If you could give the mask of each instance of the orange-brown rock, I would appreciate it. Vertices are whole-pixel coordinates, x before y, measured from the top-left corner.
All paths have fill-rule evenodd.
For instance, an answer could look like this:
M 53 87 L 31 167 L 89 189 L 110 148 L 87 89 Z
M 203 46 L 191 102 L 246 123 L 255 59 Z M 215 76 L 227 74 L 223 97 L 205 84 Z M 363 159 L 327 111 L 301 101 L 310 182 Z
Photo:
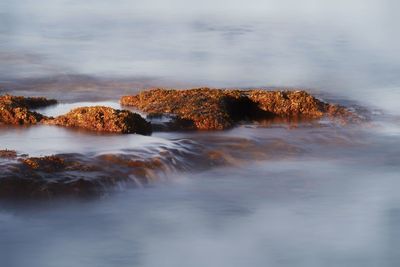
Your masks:
M 9 105 L 13 107 L 21 107 L 29 109 L 32 109 L 44 107 L 52 105 L 57 104 L 57 100 L 53 99 L 48 99 L 44 97 L 29 97 L 17 96 L 7 95 L 3 95 L 1 96 L 0 97 L 0 103 L 2 104 Z
M 174 90 L 156 89 L 145 91 L 133 96 L 125 96 L 121 98 L 121 104 L 134 107 L 144 112 L 151 114 L 161 114 L 176 115 L 177 119 L 192 122 L 193 128 L 204 130 L 219 130 L 232 127 L 238 121 L 243 120 L 268 119 L 276 117 L 289 118 L 298 118 L 319 119 L 326 115 L 347 115 L 351 113 L 346 108 L 329 104 L 321 101 L 304 91 L 282 91 L 248 90 L 244 91 L 238 90 L 224 90 L 220 89 L 198 88 L 200 89 L 180 90 Z
M 25 125 L 36 124 L 46 119 L 46 117 L 37 112 L 31 111 L 24 107 L 14 107 L 11 105 L 4 104 L 0 103 L 0 123 L 7 124 L 21 125 Z
M 36 124 L 48 118 L 36 112 L 29 109 L 42 107 L 50 105 L 57 103 L 57 100 L 48 99 L 41 97 L 26 97 L 18 96 L 4 95 L 0 97 L 0 123 L 6 124 L 23 125 Z
M 245 92 L 251 100 L 258 104 L 259 107 L 263 110 L 274 114 L 281 117 L 297 117 L 301 116 L 309 118 L 319 118 L 323 116 L 326 112 L 327 104 L 317 99 L 311 95 L 304 91 L 276 91 L 256 90 L 253 90 Z
M 13 150 L 9 150 L 5 149 L 6 150 L 0 150 L 0 158 L 13 159 L 17 157 L 17 152 Z
M 358 118 L 358 116 L 346 108 L 339 105 L 324 102 L 304 91 L 277 91 L 255 90 L 246 91 L 246 95 L 253 101 L 257 103 L 258 107 L 267 112 L 269 112 L 284 118 L 303 118 L 318 119 L 324 116 L 330 116 L 328 117 L 349 120 L 353 120 Z
M 77 127 L 95 131 L 121 133 L 151 134 L 152 129 L 150 123 L 137 114 L 126 110 L 119 110 L 108 107 L 100 106 L 95 106 L 93 107 L 81 107 L 72 110 L 68 113 L 46 121 L 46 124 L 70 127 Z
M 177 115 L 180 119 L 192 121 L 195 128 L 200 129 L 225 129 L 231 127 L 233 122 L 226 108 L 223 108 L 224 100 L 230 97 L 233 99 L 239 98 L 241 95 L 239 91 L 234 91 L 214 90 L 203 88 L 204 89 L 182 90 L 169 90 L 157 89 L 148 91 L 144 91 L 135 96 L 125 96 L 121 98 L 121 105 L 133 106 L 144 112 L 151 113 L 164 113 Z

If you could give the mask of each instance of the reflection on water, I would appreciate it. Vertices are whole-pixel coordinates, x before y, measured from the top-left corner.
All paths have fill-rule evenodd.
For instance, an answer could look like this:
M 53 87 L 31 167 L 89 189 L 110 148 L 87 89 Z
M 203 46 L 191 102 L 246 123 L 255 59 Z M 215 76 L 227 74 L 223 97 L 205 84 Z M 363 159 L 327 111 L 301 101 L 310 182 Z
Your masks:
M 311 0 L 297 1 L 279 0 L 219 1 L 147 0 L 83 1 L 71 0 L 1 0 L 0 5 L 0 93 L 12 92 L 27 95 L 43 95 L 57 98 L 66 102 L 40 111 L 52 116 L 64 113 L 76 106 L 101 104 L 118 108 L 117 97 L 150 86 L 213 86 L 236 87 L 269 86 L 306 87 L 322 96 L 328 96 L 343 104 L 356 103 L 369 108 L 372 121 L 360 125 L 343 127 L 325 122 L 245 124 L 225 132 L 204 132 L 156 133 L 151 136 L 102 134 L 66 128 L 45 126 L 0 128 L 0 149 L 15 149 L 33 156 L 66 153 L 96 154 L 125 153 L 143 157 L 167 148 L 177 159 L 181 148 L 195 156 L 185 161 L 190 168 L 169 173 L 166 181 L 145 189 L 135 189 L 87 202 L 57 200 L 44 203 L 0 203 L 0 266 L 66 266 L 261 266 L 399 266 L 400 222 L 399 174 L 400 158 L 400 112 L 398 102 L 400 90 L 400 50 L 398 1 L 388 0 Z M 208 157 L 222 157 L 227 163 L 222 166 L 198 165 L 205 160 L 192 151 L 209 151 Z M 81 102 L 111 100 L 115 102 Z

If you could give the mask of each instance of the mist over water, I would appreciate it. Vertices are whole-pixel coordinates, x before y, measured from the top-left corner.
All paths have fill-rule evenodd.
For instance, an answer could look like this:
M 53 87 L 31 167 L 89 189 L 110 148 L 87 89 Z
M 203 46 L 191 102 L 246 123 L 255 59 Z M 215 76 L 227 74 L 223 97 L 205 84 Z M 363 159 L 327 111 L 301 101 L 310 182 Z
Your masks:
M 142 188 L 133 189 L 122 186 L 100 198 L 88 201 L 56 199 L 44 202 L 0 203 L 0 266 L 29 266 L 33 267 L 74 266 L 305 266 L 400 266 L 400 201 L 398 192 L 400 167 L 400 36 L 398 32 L 400 2 L 393 0 L 306 0 L 302 1 L 276 0 L 221 1 L 147 0 L 84 1 L 70 0 L 1 0 L 0 5 L 0 93 L 47 96 L 60 99 L 62 103 L 39 111 L 49 116 L 61 115 L 74 107 L 100 105 L 121 108 L 117 101 L 120 95 L 134 93 L 143 88 L 158 86 L 183 88 L 197 86 L 228 87 L 305 87 L 322 99 L 356 108 L 361 104 L 370 120 L 359 125 L 343 126 L 324 121 L 318 122 L 241 124 L 233 129 L 221 132 L 156 132 L 151 136 L 100 134 L 51 126 L 17 127 L 0 127 L 0 149 L 12 149 L 35 157 L 63 153 L 79 153 L 83 155 L 117 153 L 147 158 L 158 157 L 167 150 L 174 164 L 183 164 L 184 169 L 171 164 L 158 180 Z M 212 152 L 224 159 L 224 164 L 214 165 L 200 152 Z
M 104 78 L 137 80 L 146 77 L 154 80 L 165 79 L 159 85 L 208 86 L 239 87 L 266 86 L 304 87 L 353 98 L 391 110 L 399 111 L 393 99 L 399 97 L 400 43 L 397 26 L 400 22 L 396 12 L 400 7 L 397 1 L 390 0 L 318 1 L 312 0 L 300 1 L 252 0 L 244 2 L 237 0 L 227 2 L 206 0 L 200 2 L 176 0 L 166 1 L 157 0 L 143 1 L 130 0 L 106 1 L 41 0 L 35 1 L 26 0 L 18 1 L 3 0 L 0 5 L 0 81 L 13 81 L 23 78 L 56 77 L 72 75 L 86 75 Z

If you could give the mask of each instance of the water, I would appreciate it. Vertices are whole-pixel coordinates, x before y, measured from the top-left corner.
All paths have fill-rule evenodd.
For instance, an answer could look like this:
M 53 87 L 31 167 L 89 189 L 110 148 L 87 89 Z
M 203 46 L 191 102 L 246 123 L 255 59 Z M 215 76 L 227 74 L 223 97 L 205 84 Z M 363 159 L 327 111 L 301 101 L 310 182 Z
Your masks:
M 130 0 L 107 1 L 45 0 L 34 1 L 30 0 L 15 1 L 3 0 L 0 4 L 0 85 L 8 90 L 19 88 L 30 94 L 34 90 L 45 90 L 53 94 L 56 88 L 68 90 L 70 95 L 89 91 L 90 97 L 99 97 L 98 93 L 88 90 L 100 88 L 108 99 L 129 89 L 154 85 L 165 86 L 212 86 L 235 87 L 268 86 L 305 87 L 350 97 L 398 111 L 395 99 L 399 98 L 400 42 L 397 32 L 399 2 L 392 0 L 323 1 L 307 0 L 300 3 L 288 0 L 251 0 L 245 3 L 239 0 L 223 1 L 206 0 L 202 2 L 174 0 L 166 2 L 159 0 L 142 1 Z M 70 96 L 61 93 L 64 98 Z
M 89 201 L 75 199 L 25 202 L 0 202 L 0 266 L 54 266 L 364 266 L 398 266 L 400 242 L 400 201 L 398 192 L 400 167 L 400 110 L 397 102 L 400 98 L 400 40 L 397 33 L 399 2 L 391 0 L 315 1 L 264 0 L 201 1 L 97 1 L 55 0 L 19 1 L 1 0 L 0 5 L 0 93 L 52 96 L 61 100 L 61 104 L 40 111 L 52 117 L 82 105 L 104 105 L 119 108 L 118 97 L 151 86 L 275 87 L 305 87 L 323 99 L 354 107 L 361 105 L 368 110 L 369 121 L 358 125 L 341 126 L 325 121 L 288 124 L 244 124 L 225 132 L 169 133 L 156 132 L 152 136 L 101 134 L 52 126 L 39 126 L 24 128 L 0 127 L 0 149 L 6 148 L 36 156 L 64 153 L 97 154 L 121 153 L 152 158 L 168 151 L 182 168 L 171 167 L 145 188 L 124 188 Z M 224 160 L 210 161 L 211 154 Z

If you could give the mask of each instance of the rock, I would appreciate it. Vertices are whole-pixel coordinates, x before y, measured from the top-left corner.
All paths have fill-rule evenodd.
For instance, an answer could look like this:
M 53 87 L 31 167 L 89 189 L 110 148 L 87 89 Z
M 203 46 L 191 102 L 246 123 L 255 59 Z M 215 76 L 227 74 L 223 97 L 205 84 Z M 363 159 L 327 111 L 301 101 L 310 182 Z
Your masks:
M 243 120 L 269 119 L 278 117 L 285 118 L 297 118 L 318 119 L 324 116 L 344 116 L 351 115 L 349 111 L 343 107 L 332 105 L 321 101 L 304 91 L 282 91 L 248 90 L 244 91 L 238 90 L 224 90 L 220 89 L 198 88 L 200 89 L 180 90 L 174 90 L 156 89 L 145 91 L 133 96 L 123 96 L 120 101 L 122 105 L 132 106 L 144 112 L 151 114 L 160 114 L 175 115 L 177 119 L 185 122 L 188 127 L 182 127 L 188 129 L 193 128 L 203 130 L 220 130 L 230 128 L 237 122 Z
M 134 96 L 126 96 L 121 98 L 121 105 L 133 106 L 144 112 L 151 113 L 164 113 L 177 115 L 179 119 L 185 120 L 189 120 L 193 122 L 194 128 L 199 129 L 225 129 L 231 127 L 233 123 L 226 109 L 222 108 L 222 102 L 226 95 L 228 94 L 221 90 L 214 90 L 203 88 L 204 89 L 184 90 L 180 91 L 174 90 L 166 90 L 158 89 L 142 92 L 138 95 Z M 231 97 L 235 97 L 233 91 Z M 240 94 L 236 94 L 236 97 L 240 97 Z
M 321 118 L 326 112 L 327 104 L 317 99 L 311 95 L 304 91 L 277 91 L 255 90 L 251 90 L 246 93 L 251 100 L 256 103 L 263 110 L 271 113 L 278 116 L 283 117 L 299 117 L 301 116 L 309 118 Z
M 24 107 L 14 107 L 11 105 L 4 104 L 0 103 L 0 123 L 6 124 L 21 125 L 25 125 L 36 124 L 43 121 L 43 120 L 48 119 L 47 118 L 39 113 L 31 111 Z
M 21 159 L 21 162 L 25 164 L 24 165 L 33 170 L 36 170 L 46 172 L 53 172 L 65 169 L 67 165 L 66 164 L 63 158 L 56 156 L 46 156 L 44 157 L 32 157 L 24 159 Z
M 0 123 L 6 124 L 23 125 L 36 124 L 48 118 L 38 113 L 28 109 L 42 107 L 50 105 L 57 103 L 57 100 L 48 99 L 41 97 L 26 97 L 18 96 L 4 95 L 0 97 Z
M 57 104 L 57 100 L 53 99 L 49 99 L 42 97 L 25 97 L 21 96 L 3 95 L 4 96 L 0 96 L 0 103 L 2 104 L 9 105 L 13 107 L 19 107 L 23 108 L 32 109 L 44 107 L 52 105 Z
M 151 124 L 144 119 L 139 115 L 126 110 L 117 110 L 109 107 L 99 106 L 95 106 L 93 107 L 82 107 L 71 110 L 69 113 L 57 117 L 53 119 L 48 119 L 45 124 L 65 126 L 68 127 L 77 127 L 95 131 L 122 133 L 134 133 L 148 135 L 152 132 Z
M 102 131 L 120 133 L 127 133 L 150 134 L 152 130 L 151 125 L 139 115 L 126 110 L 117 110 L 107 107 L 83 107 L 75 109 L 64 115 L 59 116 L 55 118 L 45 116 L 37 112 L 31 111 L 31 109 L 43 107 L 57 103 L 57 100 L 49 99 L 42 97 L 24 97 L 18 96 L 4 95 L 0 97 L 0 123 L 6 124 L 23 125 L 29 125 L 41 123 L 51 125 L 56 125 L 70 127 L 77 127 L 95 131 Z
M 0 158 L 11 159 L 13 159 L 17 157 L 17 155 L 16 151 L 12 150 L 7 150 L 8 149 L 4 150 L 0 150 Z
M 323 102 L 308 93 L 304 91 L 277 91 L 255 90 L 251 90 L 246 92 L 249 98 L 256 103 L 263 110 L 274 114 L 280 117 L 295 118 L 300 118 L 317 119 L 328 116 L 335 119 L 340 119 L 350 121 L 356 121 L 360 119 L 357 115 L 346 108 L 338 105 Z

